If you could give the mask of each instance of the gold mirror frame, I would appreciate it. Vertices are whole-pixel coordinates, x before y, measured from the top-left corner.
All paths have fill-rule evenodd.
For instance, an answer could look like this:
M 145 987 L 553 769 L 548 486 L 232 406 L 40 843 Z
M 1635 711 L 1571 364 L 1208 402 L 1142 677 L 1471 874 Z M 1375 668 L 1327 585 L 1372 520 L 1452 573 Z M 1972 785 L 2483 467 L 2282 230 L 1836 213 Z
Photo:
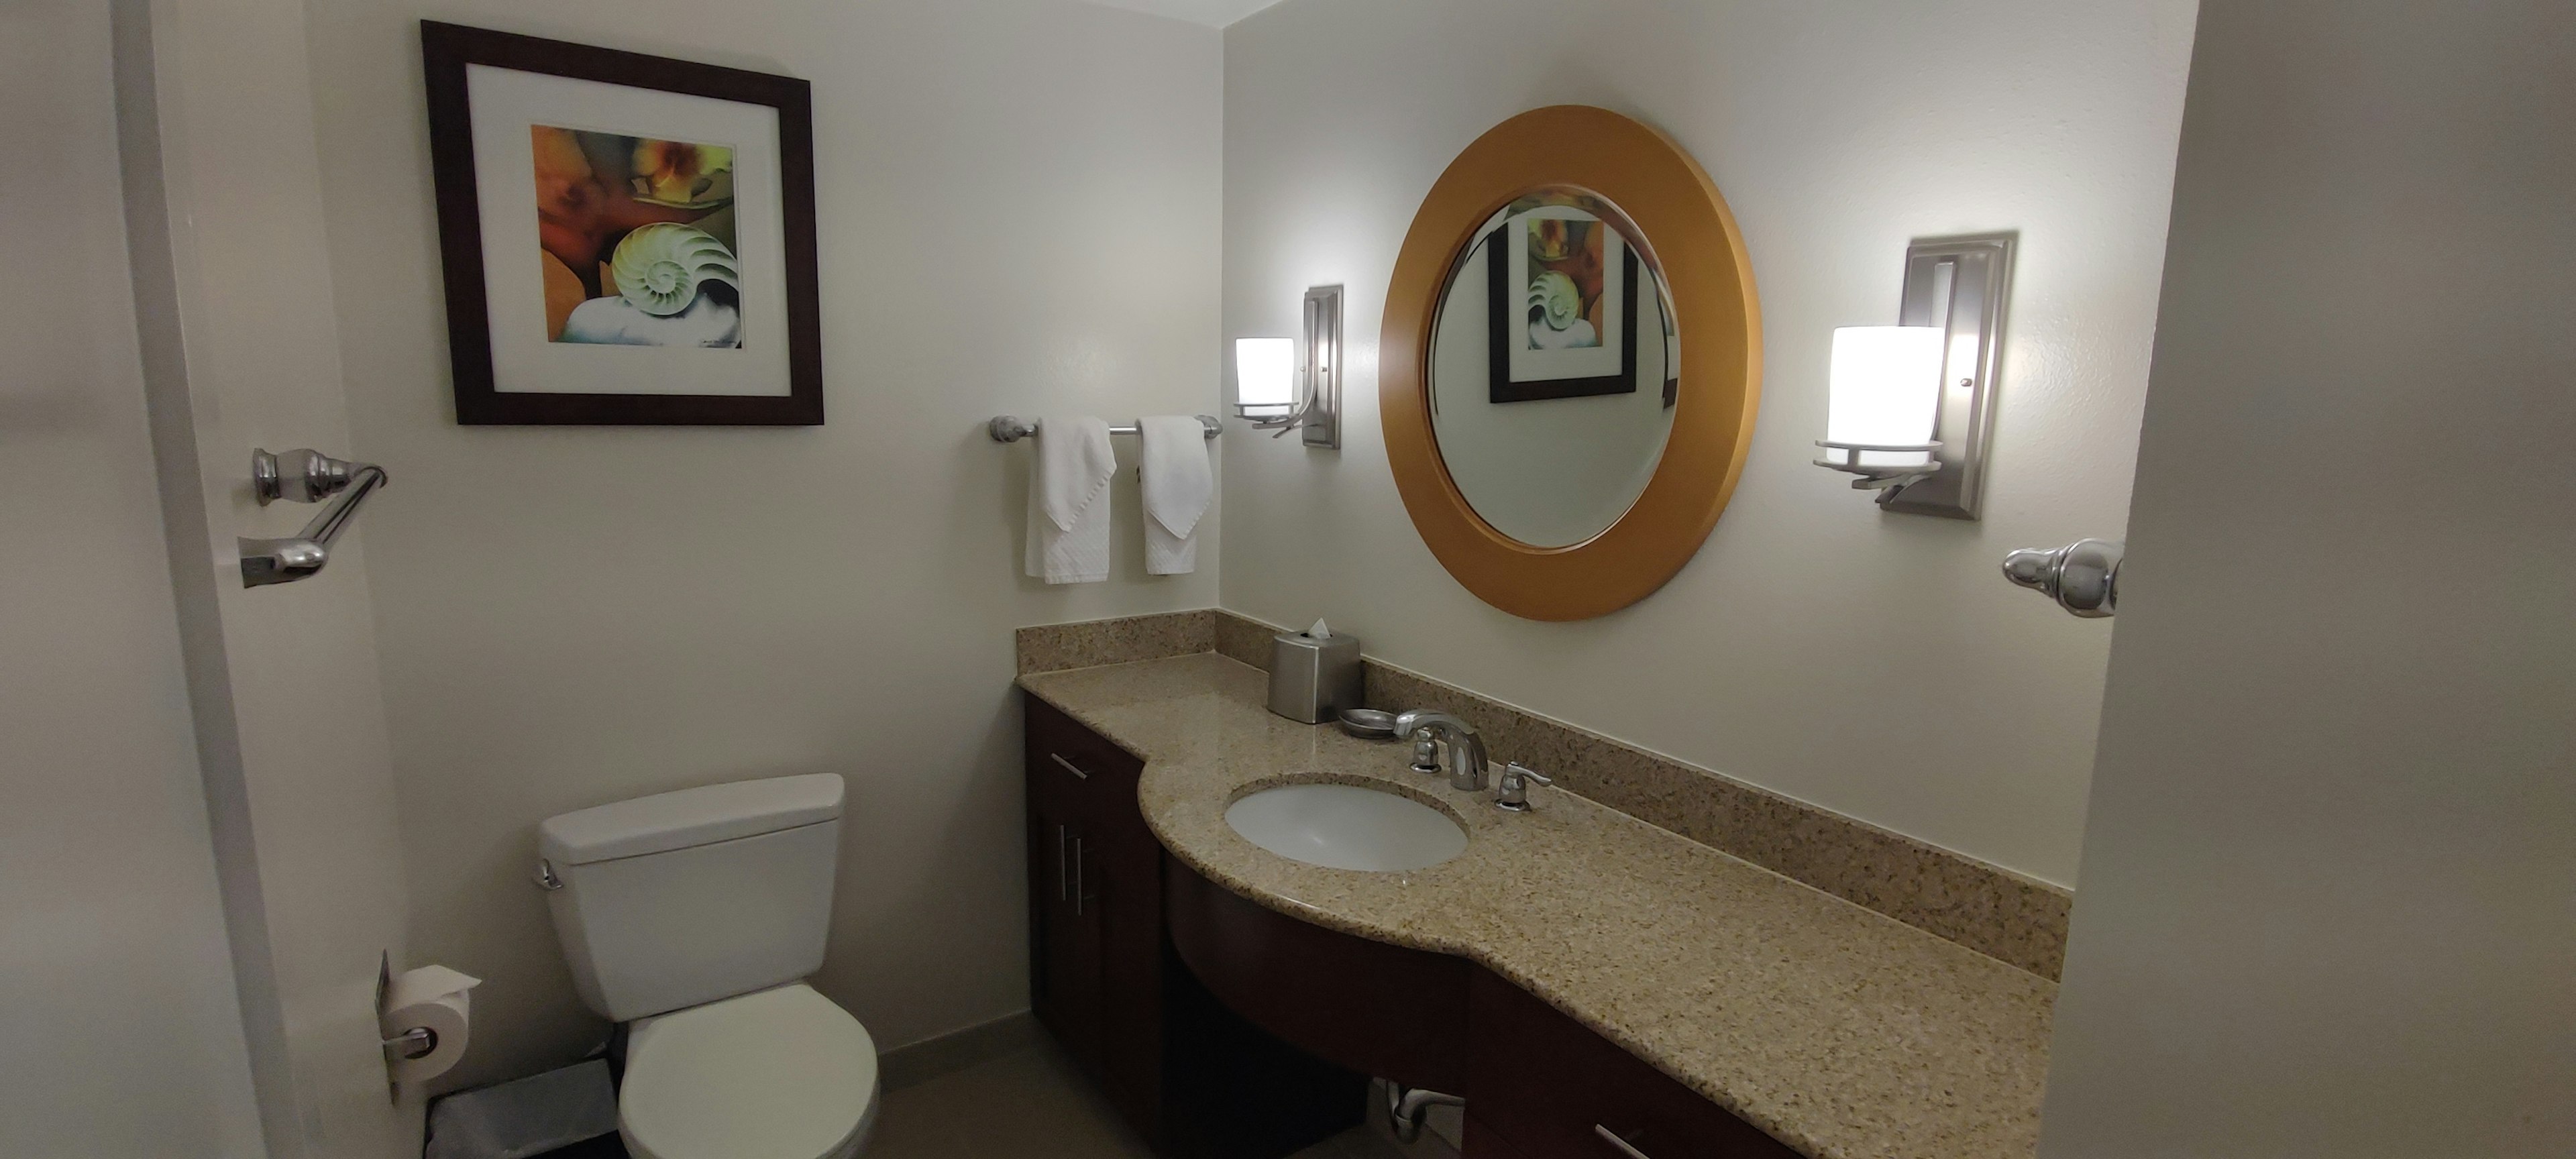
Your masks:
M 1481 600 L 1520 617 L 1550 621 L 1584 620 L 1626 607 L 1659 589 L 1694 556 L 1726 507 L 1748 454 L 1759 396 L 1760 328 L 1757 295 L 1740 233 L 1716 186 L 1692 158 L 1664 134 L 1620 114 L 1590 106 L 1553 106 L 1518 114 L 1483 134 L 1452 162 L 1428 192 L 1403 242 L 1389 286 L 1380 341 L 1380 411 L 1389 459 L 1400 494 L 1422 538 L 1447 570 Z M 1573 188 L 1606 198 L 1644 234 L 1637 242 L 1661 267 L 1682 344 L 1680 384 L 1668 442 L 1645 491 L 1613 525 L 1585 542 L 1551 549 L 1524 544 L 1496 530 L 1471 508 L 1444 464 L 1432 426 L 1428 363 L 1433 325 L 1457 254 L 1491 216 L 1521 195 L 1542 187 Z

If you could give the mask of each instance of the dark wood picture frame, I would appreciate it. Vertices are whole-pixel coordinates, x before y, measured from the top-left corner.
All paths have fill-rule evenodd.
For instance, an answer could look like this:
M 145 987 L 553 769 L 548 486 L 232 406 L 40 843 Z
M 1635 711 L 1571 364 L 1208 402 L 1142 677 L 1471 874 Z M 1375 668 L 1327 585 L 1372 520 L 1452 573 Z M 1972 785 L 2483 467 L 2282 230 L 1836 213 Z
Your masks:
M 457 422 L 463 425 L 818 425 L 824 422 L 821 358 L 811 87 L 807 80 L 425 20 L 420 25 Z M 496 389 L 488 311 L 481 215 L 467 75 L 471 64 L 771 107 L 777 114 L 781 214 L 785 252 L 788 395 L 506 393 Z
M 1512 292 L 1506 268 L 1505 238 L 1512 230 L 1508 222 L 1486 236 L 1490 371 L 1489 403 L 1496 404 L 1633 393 L 1637 390 L 1639 325 L 1638 321 L 1639 259 L 1633 247 L 1622 245 L 1622 301 L 1621 370 L 1617 375 L 1520 381 L 1511 378 L 1509 341 L 1526 327 L 1529 319 L 1515 308 L 1526 304 L 1526 296 Z M 1674 390 L 1667 383 L 1665 405 L 1672 405 Z

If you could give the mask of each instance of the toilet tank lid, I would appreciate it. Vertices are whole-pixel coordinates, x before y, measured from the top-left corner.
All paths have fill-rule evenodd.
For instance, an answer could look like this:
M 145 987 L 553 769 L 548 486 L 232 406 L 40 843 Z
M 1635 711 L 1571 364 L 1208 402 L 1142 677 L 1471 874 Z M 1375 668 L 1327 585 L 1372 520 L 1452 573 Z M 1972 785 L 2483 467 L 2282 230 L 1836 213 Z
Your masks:
M 833 820 L 841 816 L 845 784 L 839 774 L 809 774 L 705 786 L 622 801 L 550 817 L 540 824 L 541 856 L 559 867 L 681 849 Z

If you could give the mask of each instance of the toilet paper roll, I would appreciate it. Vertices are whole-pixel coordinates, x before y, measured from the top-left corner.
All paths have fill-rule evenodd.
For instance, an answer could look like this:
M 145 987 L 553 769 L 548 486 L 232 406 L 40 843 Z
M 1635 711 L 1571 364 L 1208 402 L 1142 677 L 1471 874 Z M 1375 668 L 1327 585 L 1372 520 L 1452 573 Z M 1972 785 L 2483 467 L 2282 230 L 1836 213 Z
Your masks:
M 433 1047 L 419 1058 L 403 1058 L 401 1046 L 387 1047 L 388 1071 L 396 1083 L 418 1083 L 437 1076 L 452 1068 L 467 1048 L 470 1017 L 470 991 L 480 980 L 444 966 L 432 965 L 412 969 L 395 978 L 387 989 L 379 1025 L 389 1040 L 415 1028 L 427 1029 L 436 1037 Z

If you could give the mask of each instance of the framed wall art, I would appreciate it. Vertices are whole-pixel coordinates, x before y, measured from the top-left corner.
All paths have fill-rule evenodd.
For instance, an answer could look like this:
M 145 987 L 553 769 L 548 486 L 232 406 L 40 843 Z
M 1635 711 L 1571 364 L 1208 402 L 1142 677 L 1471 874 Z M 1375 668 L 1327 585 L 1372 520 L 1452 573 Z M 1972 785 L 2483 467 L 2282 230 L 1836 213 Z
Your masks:
M 814 425 L 823 422 L 810 85 L 804 80 L 424 20 L 421 31 L 457 419 L 462 424 Z

